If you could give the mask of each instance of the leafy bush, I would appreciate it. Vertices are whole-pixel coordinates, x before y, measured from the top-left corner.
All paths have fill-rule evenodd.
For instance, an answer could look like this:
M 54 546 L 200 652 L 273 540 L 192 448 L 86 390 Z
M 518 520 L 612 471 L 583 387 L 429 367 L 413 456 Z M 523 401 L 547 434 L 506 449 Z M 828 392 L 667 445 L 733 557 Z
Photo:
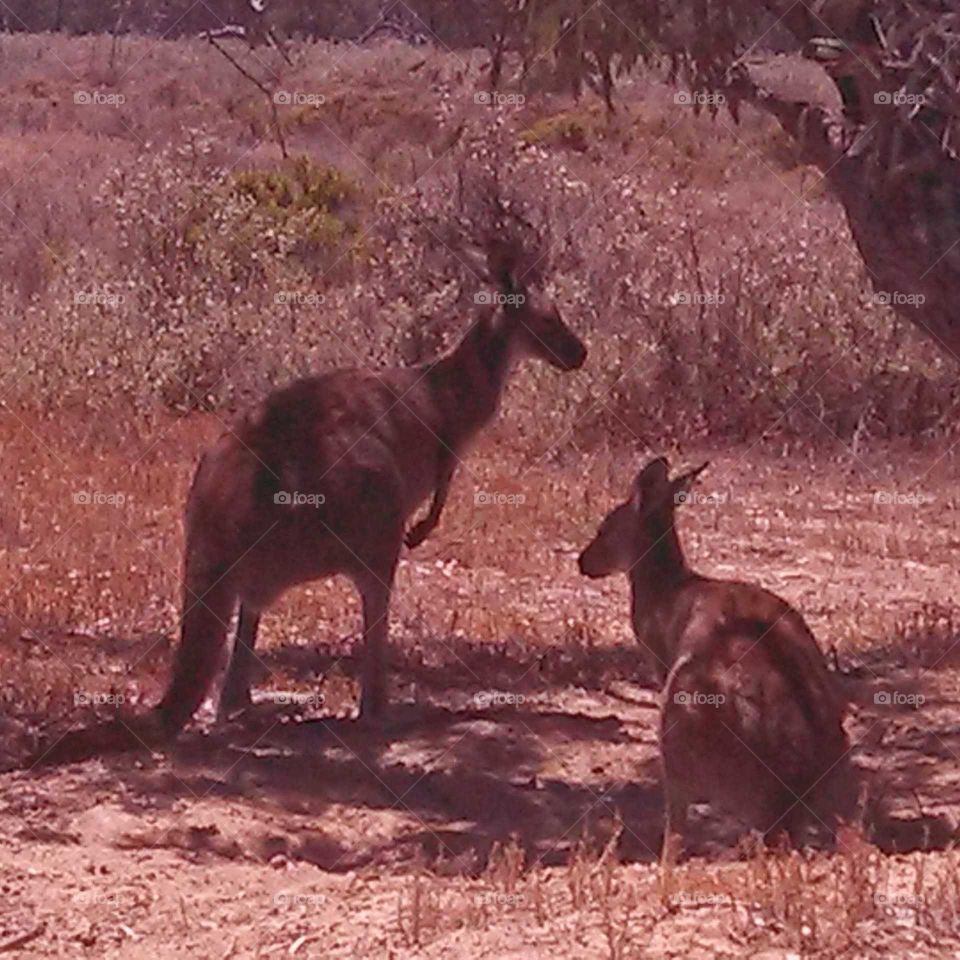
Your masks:
M 143 150 L 122 133 L 78 139 L 74 165 L 9 159 L 0 170 L 9 208 L 30 228 L 0 246 L 0 340 L 6 361 L 0 380 L 6 403 L 45 412 L 76 403 L 95 411 L 211 408 L 226 413 L 295 376 L 327 366 L 423 362 L 453 343 L 476 315 L 479 284 L 444 231 L 460 219 L 459 178 L 492 171 L 548 225 L 553 241 L 549 294 L 592 347 L 587 367 L 571 377 L 532 363 L 522 369 L 505 406 L 506 432 L 550 437 L 562 451 L 608 445 L 660 446 L 671 440 L 758 440 L 765 437 L 832 443 L 903 437 L 920 441 L 948 430 L 955 401 L 953 380 L 937 353 L 874 298 L 838 205 L 804 180 L 809 171 L 772 166 L 764 152 L 770 123 L 748 117 L 736 131 L 676 107 L 673 88 L 645 77 L 634 115 L 608 120 L 600 104 L 574 109 L 570 102 L 476 105 L 480 66 L 449 53 L 428 58 L 440 92 L 425 92 L 408 58 L 359 50 L 340 55 L 338 84 L 359 91 L 374 66 L 380 82 L 398 90 L 393 113 L 423 115 L 432 97 L 438 140 L 419 143 L 384 138 L 379 112 L 363 102 L 325 116 L 325 146 L 291 141 L 302 153 L 283 163 L 270 144 L 251 159 L 247 124 L 212 102 L 208 121 Z M 213 50 L 184 43 L 161 50 L 185 90 L 224 65 Z M 338 146 L 379 141 L 380 170 L 408 171 L 393 182 L 370 172 Z M 174 124 L 160 78 L 138 94 L 158 129 Z M 32 60 L 28 38 L 11 38 L 9 72 Z M 51 136 L 74 130 L 75 116 L 51 112 Z M 563 144 L 579 130 L 595 130 L 585 154 Z M 304 72 L 297 89 L 320 90 L 324 80 Z M 71 63 L 71 42 L 64 41 L 57 57 Z

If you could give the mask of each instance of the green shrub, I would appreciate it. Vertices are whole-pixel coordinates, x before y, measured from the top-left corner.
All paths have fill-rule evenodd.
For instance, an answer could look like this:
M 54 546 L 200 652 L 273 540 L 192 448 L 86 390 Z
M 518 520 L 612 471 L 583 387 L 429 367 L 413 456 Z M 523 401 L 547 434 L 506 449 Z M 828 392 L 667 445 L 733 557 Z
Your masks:
M 557 114 L 539 119 L 521 132 L 520 139 L 523 144 L 530 146 L 534 145 L 563 147 L 582 152 L 586 151 L 591 144 L 598 139 L 600 121 L 585 111 L 572 111 Z

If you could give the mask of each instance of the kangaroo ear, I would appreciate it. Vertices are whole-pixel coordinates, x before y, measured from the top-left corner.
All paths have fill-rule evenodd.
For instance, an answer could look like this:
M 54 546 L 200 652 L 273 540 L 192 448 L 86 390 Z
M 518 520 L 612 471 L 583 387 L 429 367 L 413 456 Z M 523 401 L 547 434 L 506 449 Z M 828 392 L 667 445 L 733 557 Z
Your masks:
M 639 470 L 634 481 L 633 495 L 634 501 L 638 504 L 648 504 L 662 496 L 669 489 L 669 463 L 665 457 L 659 457 L 652 460 Z
M 517 291 L 519 285 L 517 279 L 518 272 L 520 268 L 520 252 L 516 242 L 504 237 L 494 237 L 487 242 L 487 255 L 488 273 L 504 295 L 510 295 Z
M 709 461 L 707 461 L 677 478 L 671 484 L 675 502 L 680 502 L 677 497 L 687 492 L 692 486 L 698 477 L 709 465 Z
M 474 245 L 461 248 L 456 252 L 456 256 L 465 269 L 483 283 L 492 283 L 499 281 L 491 275 L 489 264 L 485 253 Z
M 638 473 L 635 479 L 635 487 L 639 490 L 644 492 L 654 490 L 662 486 L 668 481 L 669 473 L 669 463 L 666 457 L 658 457 L 646 464 Z

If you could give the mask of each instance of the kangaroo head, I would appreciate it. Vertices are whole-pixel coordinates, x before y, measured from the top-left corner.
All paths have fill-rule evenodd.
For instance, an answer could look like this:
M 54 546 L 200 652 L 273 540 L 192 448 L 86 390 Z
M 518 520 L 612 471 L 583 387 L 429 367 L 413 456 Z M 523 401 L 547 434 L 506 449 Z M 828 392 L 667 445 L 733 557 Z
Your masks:
M 537 288 L 540 273 L 539 264 L 511 238 L 489 242 L 487 248 L 486 267 L 483 277 L 498 288 L 496 299 L 501 308 L 492 322 L 499 336 L 506 339 L 511 357 L 518 359 L 529 357 L 544 361 L 559 370 L 572 371 L 582 366 L 587 356 L 587 349 L 584 343 L 565 323 L 556 305 Z
M 635 478 L 629 498 L 604 517 L 596 536 L 578 557 L 581 573 L 592 578 L 604 577 L 618 572 L 628 572 L 645 564 L 651 567 L 678 559 L 679 545 L 674 527 L 674 512 L 677 504 L 685 501 L 686 495 L 696 478 L 709 465 L 705 463 L 673 480 L 669 476 L 669 465 L 666 458 L 660 457 L 653 460 L 641 469 Z
M 519 282 L 511 272 L 500 280 L 502 315 L 499 319 L 504 333 L 509 339 L 512 355 L 517 358 L 530 357 L 543 361 L 562 371 L 570 371 L 580 368 L 586 360 L 587 352 L 585 344 L 565 323 L 556 305 L 541 293 Z

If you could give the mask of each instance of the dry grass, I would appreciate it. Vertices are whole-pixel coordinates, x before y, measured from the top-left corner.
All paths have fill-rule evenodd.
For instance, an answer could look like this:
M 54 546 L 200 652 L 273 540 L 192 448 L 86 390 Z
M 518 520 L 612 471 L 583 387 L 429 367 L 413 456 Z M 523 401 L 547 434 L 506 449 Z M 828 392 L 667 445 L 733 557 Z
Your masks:
M 516 192 L 543 201 L 554 229 L 553 294 L 592 348 L 588 368 L 574 378 L 526 368 L 508 392 L 502 418 L 466 461 L 437 534 L 400 564 L 394 612 L 394 694 L 403 706 L 396 734 L 381 742 L 347 720 L 355 702 L 357 599 L 343 581 L 293 590 L 263 624 L 262 727 L 187 739 L 182 752 L 3 778 L 1 882 L 11 891 L 0 946 L 40 919 L 37 949 L 51 956 L 93 949 L 154 957 L 158 942 L 187 955 L 460 956 L 801 956 L 932 955 L 937 942 L 957 944 L 954 824 L 960 799 L 955 770 L 956 618 L 946 599 L 957 593 L 955 461 L 950 440 L 955 386 L 936 355 L 874 302 L 838 210 L 763 119 L 695 118 L 656 77 L 637 80 L 619 117 L 551 95 L 494 111 L 473 101 L 484 82 L 479 58 L 386 45 L 363 51 L 321 44 L 296 49 L 293 68 L 270 62 L 284 89 L 324 95 L 323 105 L 282 108 L 290 150 L 309 159 L 280 162 L 264 98 L 202 44 L 124 40 L 118 55 L 103 38 L 6 37 L 0 77 L 11 94 L 0 128 L 0 290 L 3 412 L 0 416 L 0 762 L 10 765 L 32 749 L 38 734 L 157 700 L 178 628 L 181 508 L 198 452 L 229 424 L 233 410 L 272 384 L 326 364 L 415 362 L 437 351 L 472 316 L 475 284 L 430 234 L 455 213 L 455 170 L 498 163 Z M 852 723 L 860 767 L 886 774 L 887 834 L 847 836 L 837 853 L 772 854 L 706 831 L 696 857 L 662 878 L 652 863 L 659 817 L 653 699 L 629 635 L 626 584 L 582 582 L 574 559 L 647 453 L 714 460 L 703 489 L 719 496 L 681 512 L 689 552 L 707 574 L 756 580 L 799 607 L 858 690 Z M 75 104 L 78 89 L 125 95 L 119 107 Z M 87 875 L 82 858 L 100 858 L 112 873 Z M 278 710 L 290 692 L 312 700 Z M 77 896 L 51 903 L 52 885 Z
M 57 423 L 9 413 L 3 422 L 3 483 L 8 491 L 0 579 L 10 671 L 19 671 L 38 658 L 50 663 L 43 673 L 53 690 L 69 675 L 69 657 L 56 648 L 66 630 L 80 649 L 105 648 L 121 658 L 129 647 L 137 662 L 116 675 L 84 670 L 82 682 L 100 694 L 124 684 L 127 705 L 155 697 L 178 618 L 181 508 L 197 453 L 224 427 L 217 416 L 159 419 L 150 433 L 133 434 L 118 448 L 97 436 L 96 426 L 63 417 Z M 944 521 L 943 500 L 950 495 L 943 463 L 918 484 L 914 477 L 924 470 L 893 470 L 878 457 L 863 465 L 851 459 L 859 474 L 818 489 L 803 489 L 771 459 L 761 488 L 756 482 L 758 455 L 733 454 L 718 460 L 703 482 L 720 503 L 696 505 L 687 512 L 692 555 L 707 554 L 706 570 L 717 575 L 755 577 L 797 602 L 816 625 L 823 642 L 848 656 L 893 643 L 917 666 L 940 664 L 957 636 L 953 618 L 937 606 L 943 585 L 933 580 L 924 592 L 903 577 L 903 565 L 934 570 L 951 554 L 956 532 Z M 603 647 L 628 640 L 625 586 L 610 582 L 586 590 L 616 604 L 609 623 L 584 608 L 585 588 L 577 579 L 574 558 L 609 505 L 621 496 L 633 468 L 632 458 L 610 453 L 593 455 L 575 469 L 550 462 L 548 446 L 514 453 L 503 443 L 510 426 L 501 424 L 465 463 L 438 535 L 401 565 L 396 612 L 400 635 L 414 638 L 430 662 L 430 638 L 461 644 L 495 642 L 511 646 L 515 657 L 536 664 L 539 646 Z M 337 648 L 356 633 L 357 601 L 344 582 L 319 582 L 285 597 L 268 636 L 278 643 L 312 646 L 320 637 Z M 72 715 L 77 677 L 56 702 L 32 690 L 35 714 Z M 860 593 L 868 587 L 848 564 L 853 556 L 870 566 L 883 607 Z M 876 497 L 922 489 L 929 499 L 918 506 L 876 503 Z M 562 659 L 536 668 L 567 680 Z M 516 502 L 494 505 L 483 494 L 505 494 Z
M 867 449 L 878 440 L 905 437 L 920 443 L 950 431 L 954 383 L 934 351 L 897 325 L 889 309 L 875 302 L 837 205 L 821 194 L 813 173 L 797 165 L 768 120 L 751 115 L 738 127 L 723 113 L 715 122 L 675 103 L 673 89 L 654 78 L 637 78 L 625 97 L 630 109 L 609 120 L 598 107 L 543 93 L 518 106 L 475 103 L 485 83 L 482 55 L 425 53 L 394 43 L 363 50 L 318 43 L 297 49 L 293 67 L 271 58 L 247 63 L 279 91 L 317 100 L 280 106 L 289 149 L 313 170 L 351 185 L 349 204 L 311 193 L 308 203 L 276 206 L 264 191 L 241 189 L 254 175 L 295 179 L 294 162 L 279 160 L 267 98 L 212 49 L 199 43 L 124 40 L 121 64 L 104 38 L 10 37 L 0 75 L 14 91 L 0 176 L 7 241 L 0 243 L 0 308 L 12 318 L 4 344 L 9 359 L 0 386 L 8 403 L 41 411 L 69 404 L 122 416 L 124 410 L 235 408 L 274 383 L 323 364 L 409 361 L 429 356 L 468 322 L 477 285 L 436 236 L 456 212 L 456 174 L 496 167 L 515 192 L 544 205 L 553 229 L 552 287 L 560 306 L 592 343 L 592 373 L 571 386 L 533 372 L 524 377 L 510 408 L 515 431 L 542 430 L 546 414 L 561 453 L 640 441 L 755 441 L 759 436 Z M 117 104 L 74 103 L 78 92 L 125 98 Z

